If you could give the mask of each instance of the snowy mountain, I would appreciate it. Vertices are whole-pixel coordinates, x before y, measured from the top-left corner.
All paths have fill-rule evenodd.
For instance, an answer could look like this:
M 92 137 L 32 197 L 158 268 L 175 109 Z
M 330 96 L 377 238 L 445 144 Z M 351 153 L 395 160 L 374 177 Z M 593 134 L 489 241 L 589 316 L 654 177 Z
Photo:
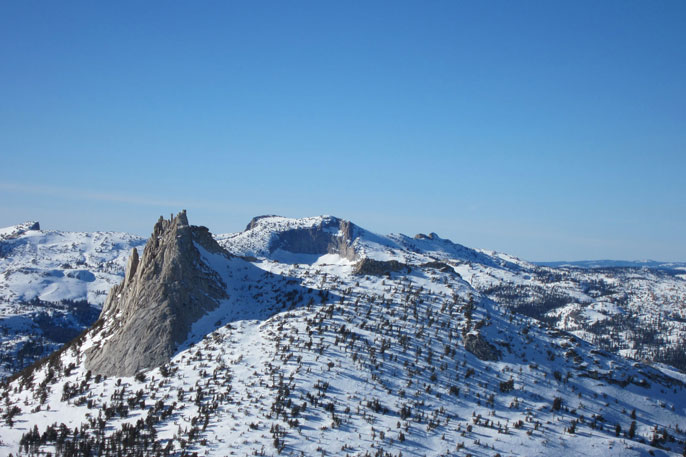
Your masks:
M 556 284 L 586 309 L 585 296 L 599 301 L 598 286 L 569 271 L 539 267 L 508 256 L 465 248 L 432 234 L 412 238 L 402 235 L 379 236 L 334 217 L 295 219 L 272 217 L 255 218 L 244 232 L 215 237 L 224 250 L 211 241 L 207 229 L 189 226 L 184 212 L 170 221 L 160 220 L 140 259 L 132 260 L 123 281 L 113 289 L 99 320 L 89 331 L 41 363 L 16 375 L 0 389 L 0 416 L 6 425 L 0 429 L 0 455 L 89 455 L 323 455 L 386 456 L 467 455 L 585 456 L 678 455 L 685 449 L 686 377 L 668 367 L 646 365 L 603 350 L 555 326 L 559 320 L 536 320 L 517 311 L 533 309 L 537 299 L 510 300 L 496 285 L 508 284 L 551 293 L 547 285 Z M 173 346 L 162 358 L 146 359 L 150 334 L 167 339 Z M 134 375 L 116 361 L 123 356 L 145 361 Z M 652 291 L 654 281 L 678 285 L 678 276 L 650 278 L 645 288 Z M 124 354 L 116 347 L 124 335 L 129 342 Z M 129 330 L 140 321 L 149 332 Z M 614 308 L 591 310 L 609 314 L 619 312 Z M 111 364 L 93 363 L 94 354 Z M 625 286 L 618 280 L 605 288 Z M 555 307 L 544 301 L 553 312 L 568 305 Z M 500 302 L 488 296 L 505 296 Z
M 96 319 L 109 289 L 121 280 L 128 257 L 133 247 L 141 246 L 146 242 L 143 238 L 123 233 L 104 232 L 84 233 L 40 230 L 39 222 L 28 222 L 20 225 L 0 229 L 0 378 L 18 370 L 53 351 L 76 336 Z
M 622 266 L 583 268 L 570 266 L 554 268 L 536 265 L 508 255 L 491 251 L 471 249 L 442 238 L 434 233 L 410 237 L 400 234 L 376 235 L 348 222 L 329 216 L 295 219 L 272 216 L 254 218 L 242 233 L 218 235 L 218 242 L 230 251 L 249 258 L 266 258 L 284 262 L 310 264 L 327 259 L 321 255 L 343 255 L 335 261 L 356 262 L 355 271 L 399 271 L 410 266 L 433 265 L 459 275 L 473 287 L 491 299 L 517 312 L 547 323 L 554 328 L 571 332 L 605 350 L 643 361 L 667 363 L 686 372 L 686 270 L 675 269 L 679 264 L 656 264 L 654 268 L 637 268 Z
M 419 234 L 412 238 L 402 234 L 378 235 L 361 228 L 353 223 L 331 216 L 325 216 L 296 219 L 273 216 L 261 216 L 253 219 L 243 232 L 216 236 L 219 243 L 230 251 L 238 255 L 257 258 L 263 257 L 275 260 L 293 263 L 315 263 L 322 255 L 336 254 L 351 261 L 358 259 L 367 259 L 384 262 L 399 262 L 405 265 L 417 265 L 434 261 L 474 262 L 496 267 L 511 267 L 516 269 L 520 260 L 510 257 L 497 258 L 493 256 L 452 242 L 433 233 L 427 235 Z
M 295 219 L 272 216 L 254 218 L 243 232 L 215 236 L 220 244 L 245 259 L 267 258 L 284 262 L 308 264 L 327 261 L 323 255 L 339 254 L 335 261 L 354 263 L 357 272 L 398 271 L 412 265 L 436 265 L 446 271 L 458 273 L 475 288 L 495 301 L 559 329 L 568 331 L 606 350 L 644 361 L 667 363 L 686 371 L 686 271 L 677 269 L 678 264 L 656 264 L 654 268 L 621 267 L 608 267 L 604 260 L 590 268 L 567 266 L 554 268 L 536 265 L 502 253 L 472 249 L 441 238 L 434 233 L 410 237 L 400 234 L 376 235 L 352 223 L 329 216 Z M 144 239 L 126 234 L 41 231 L 37 222 L 0 229 L 0 339 L 0 378 L 24 367 L 73 338 L 96 319 L 108 289 L 121 279 L 130 249 L 144 244 Z

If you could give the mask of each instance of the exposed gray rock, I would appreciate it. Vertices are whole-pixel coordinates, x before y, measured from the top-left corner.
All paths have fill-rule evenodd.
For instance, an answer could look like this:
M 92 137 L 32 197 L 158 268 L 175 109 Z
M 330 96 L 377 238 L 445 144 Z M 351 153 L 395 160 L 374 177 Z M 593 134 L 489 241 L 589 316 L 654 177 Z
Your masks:
M 137 249 L 134 247 L 128 261 L 127 266 L 125 273 L 125 277 L 124 284 L 129 284 L 135 274 L 138 265 L 139 257 Z
M 431 268 L 436 269 L 440 271 L 461 277 L 455 270 L 448 264 L 444 262 L 436 261 L 432 261 L 421 264 L 421 268 Z
M 411 269 L 406 264 L 393 260 L 387 261 L 383 261 L 367 258 L 363 258 L 353 267 L 353 274 L 362 275 L 369 275 L 378 276 L 390 274 L 391 272 L 408 271 Z
M 496 347 L 491 344 L 479 333 L 472 332 L 466 335 L 464 342 L 465 349 L 481 360 L 490 361 L 496 361 L 500 359 L 500 353 Z
M 357 255 L 353 246 L 356 226 L 350 222 L 333 217 L 323 219 L 321 224 L 312 227 L 291 229 L 279 233 L 269 246 L 270 252 L 280 249 L 294 253 L 319 255 L 330 254 L 337 254 L 350 260 L 355 260 Z M 247 227 L 252 228 L 259 218 L 255 218 Z
M 429 240 L 440 239 L 440 237 L 434 232 L 432 232 L 428 235 L 421 233 L 419 233 L 414 236 L 415 239 L 420 239 Z
M 214 240 L 206 228 L 190 226 L 184 211 L 169 220 L 159 219 L 140 259 L 135 248 L 129 260 L 124 281 L 111 289 L 101 313 L 102 331 L 107 332 L 104 343 L 87 351 L 87 367 L 94 372 L 110 376 L 130 376 L 141 370 L 155 367 L 167 362 L 175 352 L 179 344 L 185 341 L 193 323 L 207 312 L 217 307 L 221 299 L 227 298 L 226 287 L 217 273 L 203 263 L 198 246 L 210 252 L 230 256 Z

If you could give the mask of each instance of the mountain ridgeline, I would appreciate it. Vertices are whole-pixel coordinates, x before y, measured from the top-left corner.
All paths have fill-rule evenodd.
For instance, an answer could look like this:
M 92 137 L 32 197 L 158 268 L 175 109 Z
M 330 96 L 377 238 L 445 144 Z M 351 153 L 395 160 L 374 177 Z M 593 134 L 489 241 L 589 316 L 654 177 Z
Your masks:
M 279 250 L 297 254 L 301 254 L 319 256 L 327 254 L 337 254 L 352 261 L 358 257 L 353 246 L 354 239 L 360 232 L 360 228 L 350 222 L 333 217 L 322 218 L 321 223 L 275 231 L 267 246 L 270 255 Z M 254 231 L 268 229 L 270 222 L 275 219 L 283 219 L 276 216 L 260 216 L 252 219 L 244 231 L 250 234 Z
M 0 455 L 27 456 L 51 454 L 56 457 L 123 456 L 339 455 L 364 457 L 437 456 L 610 456 L 681 455 L 686 445 L 686 376 L 680 371 L 686 334 L 686 281 L 681 269 L 593 268 L 537 266 L 508 255 L 465 247 L 435 235 L 377 235 L 347 221 L 330 216 L 295 219 L 273 216 L 255 217 L 241 233 L 212 235 L 207 228 L 190 225 L 185 211 L 168 219 L 159 218 L 140 256 L 141 240 L 112 235 L 86 238 L 101 240 L 97 250 L 65 254 L 83 235 L 47 233 L 35 226 L 3 231 L 12 235 L 1 241 L 8 271 L 0 296 L 7 297 L 4 321 L 7 341 L 19 341 L 33 329 L 16 323 L 31 321 L 13 297 L 40 300 L 42 296 L 103 298 L 99 318 L 77 338 L 53 354 L 7 379 L 0 389 Z M 47 256 L 32 271 L 23 259 L 50 240 L 61 264 L 50 263 Z M 112 258 L 115 284 L 90 258 Z M 110 294 L 95 293 L 108 279 Z M 105 257 L 105 242 L 115 254 Z

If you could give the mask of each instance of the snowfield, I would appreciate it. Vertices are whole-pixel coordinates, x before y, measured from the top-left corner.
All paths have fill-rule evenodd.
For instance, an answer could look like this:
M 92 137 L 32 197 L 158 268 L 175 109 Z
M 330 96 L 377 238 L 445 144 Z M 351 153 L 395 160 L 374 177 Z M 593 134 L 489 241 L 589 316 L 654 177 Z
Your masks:
M 141 247 L 146 243 L 143 238 L 123 233 L 107 232 L 82 233 L 39 230 L 35 221 L 0 229 L 0 379 L 28 365 L 37 358 L 46 355 L 78 334 L 95 320 L 110 288 L 121 281 L 128 257 L 133 247 Z

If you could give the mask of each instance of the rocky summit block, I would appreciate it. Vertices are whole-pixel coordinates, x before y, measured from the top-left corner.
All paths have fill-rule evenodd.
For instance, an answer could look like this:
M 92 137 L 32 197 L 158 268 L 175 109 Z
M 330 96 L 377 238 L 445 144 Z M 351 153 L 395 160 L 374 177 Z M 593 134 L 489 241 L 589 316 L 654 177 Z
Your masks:
M 342 257 L 353 261 L 358 257 L 353 246 L 355 226 L 351 222 L 332 217 L 322 219 L 320 224 L 304 228 L 297 228 L 283 231 L 277 235 L 270 245 L 271 252 L 277 249 L 282 249 L 289 252 L 315 255 L 338 254 Z
M 206 313 L 216 308 L 221 300 L 227 298 L 226 287 L 217 273 L 203 262 L 199 247 L 215 254 L 220 253 L 228 258 L 230 254 L 218 245 L 205 227 L 189 226 L 185 210 L 168 220 L 160 217 L 140 259 L 135 248 L 131 254 L 123 282 L 111 289 L 99 319 L 102 342 L 87 350 L 87 366 L 92 372 L 110 376 L 130 376 L 141 370 L 152 368 L 166 363 L 186 339 L 192 324 Z

